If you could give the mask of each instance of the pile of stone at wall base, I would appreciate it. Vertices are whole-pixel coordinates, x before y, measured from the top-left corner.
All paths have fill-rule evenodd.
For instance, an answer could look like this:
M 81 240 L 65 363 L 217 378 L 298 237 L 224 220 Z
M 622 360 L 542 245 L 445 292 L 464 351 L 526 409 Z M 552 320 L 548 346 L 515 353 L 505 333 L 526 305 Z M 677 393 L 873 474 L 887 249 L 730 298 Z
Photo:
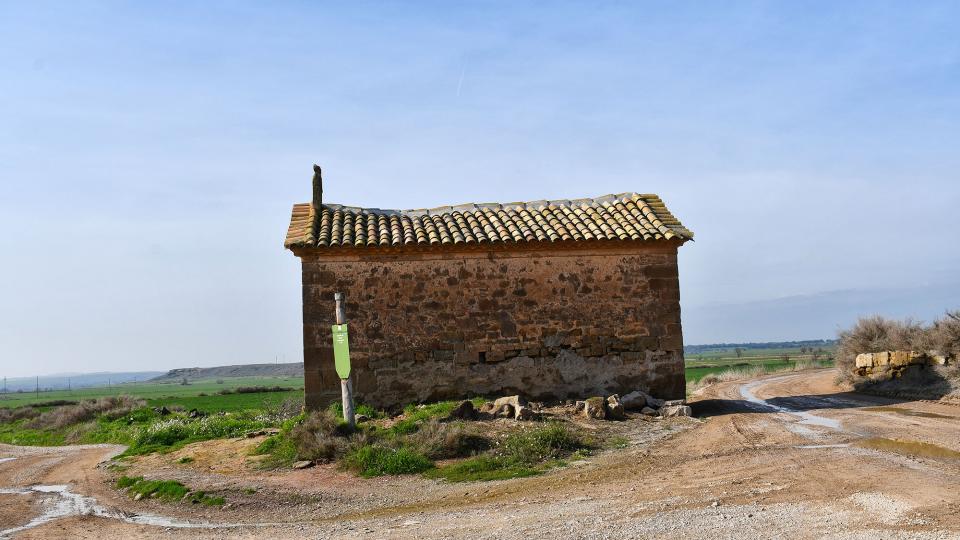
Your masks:
M 586 400 L 575 402 L 574 407 L 577 412 L 582 412 L 584 416 L 594 419 L 621 420 L 626 418 L 626 411 L 637 411 L 647 417 L 663 417 L 692 416 L 692 409 L 681 400 L 664 400 L 653 397 L 643 391 L 637 390 L 622 396 L 616 394 L 609 396 L 605 399 L 601 397 L 593 397 Z
M 473 409 L 473 404 L 469 401 L 464 401 L 451 413 L 451 417 L 466 419 L 481 419 L 508 418 L 523 421 L 535 419 L 538 415 L 523 397 L 518 395 L 500 397 L 494 401 L 484 403 L 478 410 Z M 474 412 L 464 414 L 463 410 L 469 410 Z
M 898 351 L 883 351 L 872 353 L 862 353 L 857 355 L 855 359 L 855 373 L 862 377 L 867 377 L 873 380 L 886 380 L 901 377 L 904 370 L 912 366 L 942 366 L 949 365 L 952 359 L 934 352 Z

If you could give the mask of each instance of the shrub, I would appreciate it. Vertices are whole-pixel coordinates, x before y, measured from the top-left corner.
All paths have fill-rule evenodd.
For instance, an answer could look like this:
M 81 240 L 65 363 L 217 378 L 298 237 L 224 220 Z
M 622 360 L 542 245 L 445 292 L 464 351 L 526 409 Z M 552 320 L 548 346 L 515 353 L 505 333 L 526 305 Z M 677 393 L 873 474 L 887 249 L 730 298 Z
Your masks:
M 333 461 L 342 455 L 348 450 L 349 442 L 348 436 L 351 432 L 349 426 L 341 422 L 328 410 L 314 412 L 307 416 L 303 422 L 291 428 L 289 436 L 293 443 L 298 457 L 302 459 L 326 462 Z
M 433 463 L 425 456 L 413 450 L 403 447 L 396 449 L 375 445 L 365 445 L 357 448 L 345 456 L 343 460 L 343 465 L 364 477 L 387 475 L 411 474 L 425 471 L 433 467 Z
M 12 423 L 22 420 L 37 418 L 41 413 L 34 408 L 29 406 L 22 406 L 24 407 L 10 408 L 0 408 L 0 423 Z
M 443 423 L 434 418 L 420 426 L 418 430 L 407 437 L 406 442 L 420 453 L 431 459 L 444 459 L 469 456 L 490 448 L 491 442 L 488 438 L 469 432 L 463 422 Z
M 935 351 L 945 355 L 960 355 L 960 311 L 948 311 L 943 318 L 926 327 L 910 319 L 902 321 L 893 320 L 878 316 L 860 318 L 852 328 L 840 332 L 837 356 L 837 364 L 841 372 L 841 376 L 850 379 L 853 375 L 853 370 L 856 356 L 861 353 L 879 352 L 891 350 Z

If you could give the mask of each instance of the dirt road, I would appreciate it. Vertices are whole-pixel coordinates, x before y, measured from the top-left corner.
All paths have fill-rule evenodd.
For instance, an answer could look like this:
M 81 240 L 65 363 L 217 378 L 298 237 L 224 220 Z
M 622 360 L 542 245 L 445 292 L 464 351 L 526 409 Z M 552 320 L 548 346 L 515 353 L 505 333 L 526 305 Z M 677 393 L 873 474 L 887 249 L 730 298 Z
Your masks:
M 210 486 L 221 487 L 256 481 L 263 491 L 222 510 L 130 500 L 108 486 L 109 472 L 95 465 L 119 450 L 108 446 L 41 449 L 0 446 L 0 468 L 0 530 L 27 527 L 11 534 L 24 538 L 614 538 L 960 538 L 960 406 L 939 402 L 901 402 L 841 392 L 833 383 L 835 372 L 825 369 L 715 385 L 690 400 L 700 420 L 681 420 L 671 426 L 677 434 L 665 438 L 643 437 L 640 419 L 633 447 L 607 453 L 541 477 L 490 483 L 447 485 L 418 478 L 360 480 L 324 469 L 251 477 L 226 461 L 203 474 Z M 43 493 L 36 490 L 56 491 L 55 485 L 67 485 L 68 493 Z

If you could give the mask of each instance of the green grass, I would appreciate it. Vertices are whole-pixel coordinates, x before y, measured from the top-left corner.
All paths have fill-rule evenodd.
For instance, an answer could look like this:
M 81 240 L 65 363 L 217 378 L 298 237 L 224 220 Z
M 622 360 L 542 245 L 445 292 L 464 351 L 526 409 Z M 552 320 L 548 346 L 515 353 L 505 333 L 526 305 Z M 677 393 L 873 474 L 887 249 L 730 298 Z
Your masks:
M 545 469 L 513 463 L 501 457 L 489 455 L 482 455 L 429 471 L 425 474 L 428 478 L 443 479 L 449 482 L 484 481 L 501 480 L 533 476 L 541 474 Z
M 133 477 L 121 476 L 116 480 L 115 487 L 119 489 L 126 489 L 131 498 L 139 494 L 142 498 L 153 498 L 167 502 L 173 502 L 184 501 L 196 504 L 203 504 L 209 506 L 222 506 L 225 502 L 225 498 L 211 496 L 202 491 L 193 492 L 180 482 L 167 480 L 146 480 L 142 477 Z
M 697 382 L 708 374 L 721 373 L 727 371 L 762 366 L 768 370 L 773 371 L 786 368 L 791 368 L 796 364 L 798 359 L 793 357 L 785 362 L 782 358 L 771 358 L 765 357 L 745 358 L 736 359 L 705 361 L 687 360 L 685 371 L 687 382 Z M 827 363 L 825 358 L 820 361 Z
M 367 445 L 356 449 L 347 454 L 341 462 L 344 467 L 352 470 L 363 477 L 370 477 L 386 475 L 396 475 L 411 474 L 423 472 L 434 467 L 433 463 L 426 457 L 408 448 L 403 447 L 396 449 L 373 445 Z
M 61 432 L 52 432 L 44 430 L 29 429 L 23 426 L 26 421 L 20 421 L 10 424 L 0 424 L 0 443 L 25 446 L 57 446 L 65 444 L 66 440 L 65 434 Z
M 78 400 L 120 395 L 125 394 L 144 398 L 153 406 L 178 404 L 188 408 L 208 409 L 212 412 L 240 410 L 254 406 L 262 407 L 264 403 L 277 403 L 289 397 L 302 396 L 303 377 L 238 377 L 222 379 L 224 383 L 217 383 L 215 378 L 192 381 L 188 386 L 177 383 L 153 383 L 147 382 L 122 384 L 105 387 L 86 388 L 70 390 L 43 391 L 38 394 L 30 392 L 0 394 L 0 407 L 14 407 L 56 400 Z M 295 391 L 221 396 L 213 396 L 222 389 L 233 389 L 245 386 L 279 386 L 295 388 Z M 200 396 L 201 392 L 208 396 Z
M 478 456 L 429 471 L 425 476 L 455 482 L 500 480 L 538 475 L 553 467 L 563 464 L 562 458 L 580 453 L 587 453 L 592 447 L 591 443 L 581 438 L 560 422 L 551 422 L 546 425 L 529 430 L 510 434 L 495 452 Z

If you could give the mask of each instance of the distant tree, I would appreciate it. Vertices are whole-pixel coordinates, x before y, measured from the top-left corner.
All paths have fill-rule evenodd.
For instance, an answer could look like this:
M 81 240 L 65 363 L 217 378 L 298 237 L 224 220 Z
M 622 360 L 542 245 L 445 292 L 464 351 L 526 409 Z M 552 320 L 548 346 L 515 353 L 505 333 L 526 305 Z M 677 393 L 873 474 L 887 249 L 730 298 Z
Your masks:
M 790 356 L 787 354 L 782 354 L 781 356 L 781 360 L 785 363 L 789 362 L 790 360 Z
M 183 385 L 188 385 L 190 384 L 187 377 L 183 377 L 180 384 Z
M 735 353 L 737 358 L 742 358 L 743 355 L 745 350 L 743 348 L 737 347 L 734 351 Z

